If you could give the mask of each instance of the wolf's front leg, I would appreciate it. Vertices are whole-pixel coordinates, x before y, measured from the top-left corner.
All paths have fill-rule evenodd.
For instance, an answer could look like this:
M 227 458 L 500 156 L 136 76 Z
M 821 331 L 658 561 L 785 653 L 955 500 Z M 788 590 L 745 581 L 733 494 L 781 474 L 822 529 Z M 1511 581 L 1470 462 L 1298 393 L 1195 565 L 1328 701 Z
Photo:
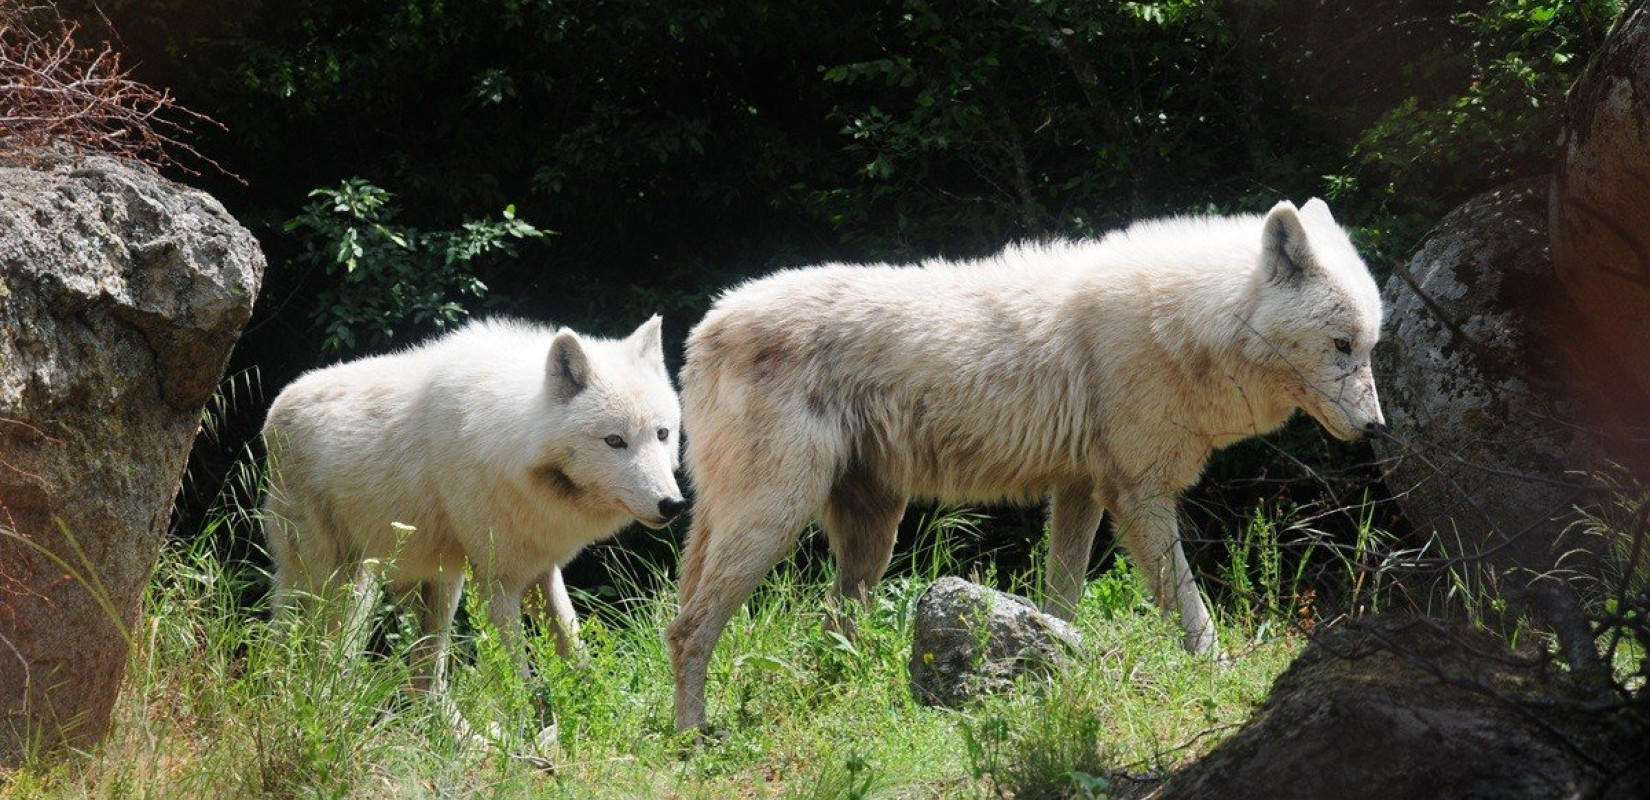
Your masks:
M 419 613 L 420 637 L 412 649 L 414 670 L 413 685 L 414 691 L 424 694 L 445 692 L 448 653 L 452 620 L 461 601 L 464 579 L 462 571 L 455 570 L 440 579 L 429 581 L 400 593 L 415 601 L 416 609 Z
M 498 632 L 501 644 L 516 662 L 518 671 L 524 681 L 532 679 L 532 670 L 523 634 L 522 615 L 522 598 L 527 581 L 509 579 L 495 576 L 484 579 L 489 589 L 489 599 L 488 612 L 489 620 Z
M 579 639 L 580 624 L 566 589 L 563 577 L 559 567 L 553 567 L 540 581 L 547 605 L 547 616 L 554 629 L 558 656 L 575 662 L 582 651 L 582 644 Z
M 1188 652 L 1220 658 L 1219 645 L 1210 614 L 1198 589 L 1178 535 L 1177 511 L 1174 492 L 1165 492 L 1136 500 L 1126 499 L 1121 503 L 1117 523 L 1118 534 L 1136 565 L 1143 573 L 1155 602 L 1166 613 L 1177 615 L 1183 631 L 1183 645 Z

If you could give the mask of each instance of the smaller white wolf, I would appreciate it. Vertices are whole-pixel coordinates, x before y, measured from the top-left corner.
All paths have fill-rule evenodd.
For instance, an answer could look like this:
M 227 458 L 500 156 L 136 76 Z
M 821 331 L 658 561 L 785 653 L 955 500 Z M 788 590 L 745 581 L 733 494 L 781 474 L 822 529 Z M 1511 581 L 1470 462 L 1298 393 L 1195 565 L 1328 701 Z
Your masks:
M 460 600 L 467 561 L 488 593 L 490 619 L 529 672 L 520 634 L 523 595 L 534 583 L 543 583 L 563 654 L 576 646 L 577 621 L 559 570 L 585 546 L 614 534 L 632 519 L 652 528 L 663 527 L 686 506 L 673 474 L 679 463 L 679 403 L 664 366 L 659 319 L 655 315 L 624 340 L 604 340 L 516 321 L 480 321 L 403 352 L 357 360 L 307 372 L 283 390 L 272 405 L 264 429 L 271 473 L 263 511 L 266 536 L 275 562 L 276 608 L 327 595 L 332 587 L 353 582 L 364 591 L 384 573 L 395 596 L 419 610 L 423 635 L 416 650 L 418 688 L 429 690 L 442 684 L 449 626 Z
M 1362 260 L 1323 202 L 1314 199 L 1301 208 L 1281 202 L 1266 215 L 1171 219 L 1139 223 L 1097 241 L 1015 247 L 981 261 L 903 267 L 832 265 L 781 272 L 728 291 L 692 332 L 681 377 L 688 422 L 688 469 L 698 495 L 679 580 L 680 612 L 667 632 L 676 678 L 676 719 L 679 730 L 703 725 L 706 666 L 722 628 L 812 518 L 821 521 L 837 564 L 837 595 L 864 601 L 888 565 L 899 521 L 913 496 L 964 503 L 1051 499 L 1051 540 L 1045 592 L 1049 609 L 1067 619 L 1080 598 L 1092 542 L 1104 512 L 1114 515 L 1118 535 L 1162 610 L 1178 615 L 1188 650 L 1216 652 L 1216 634 L 1177 537 L 1176 497 L 1197 480 L 1213 450 L 1277 428 L 1301 408 L 1337 437 L 1351 439 L 1384 426 L 1369 360 L 1383 316 L 1378 291 Z

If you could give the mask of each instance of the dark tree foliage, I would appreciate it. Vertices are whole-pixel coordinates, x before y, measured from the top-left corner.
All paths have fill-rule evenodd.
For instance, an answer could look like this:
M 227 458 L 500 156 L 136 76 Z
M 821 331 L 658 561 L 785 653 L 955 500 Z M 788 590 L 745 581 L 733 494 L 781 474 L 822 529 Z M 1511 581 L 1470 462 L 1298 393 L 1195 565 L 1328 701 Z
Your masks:
M 1202 211 L 1260 212 L 1279 199 L 1324 196 L 1357 232 L 1378 275 L 1454 203 L 1510 176 L 1544 171 L 1561 96 L 1619 9 L 1615 0 L 1382 0 L 1348 5 L 1299 0 L 1164 0 L 1160 2 L 851 0 L 740 3 L 513 0 L 66 0 L 88 27 L 109 27 L 145 79 L 229 128 L 199 131 L 199 149 L 248 182 L 209 185 L 262 239 L 273 268 L 236 364 L 260 367 L 265 399 L 300 370 L 335 357 L 321 346 L 329 336 L 344 355 L 415 339 L 468 313 L 502 310 L 609 334 L 627 331 L 648 314 L 663 313 L 673 361 L 682 336 L 722 287 L 781 266 L 825 261 L 983 255 L 1014 239 L 1092 234 L 1141 216 Z M 1357 503 L 1369 485 L 1368 455 L 1302 426 L 1219 459 L 1194 498 L 1194 522 L 1213 535 L 1248 517 L 1258 502 L 1273 508 Z M 369 195 L 422 255 L 310 203 L 315 189 Z M 262 415 L 257 401 L 238 405 L 222 447 L 197 452 L 197 511 Z M 428 257 L 431 242 L 464 241 L 463 231 L 520 220 L 517 243 L 457 259 Z M 447 272 L 388 302 L 374 301 L 375 290 L 427 262 Z M 349 234 L 375 243 L 354 255 Z
M 508 0 L 382 2 L 105 0 L 83 16 L 110 25 L 147 77 L 228 126 L 229 132 L 201 131 L 203 145 L 249 184 L 215 186 L 282 263 L 300 244 L 274 225 L 298 215 L 310 191 L 359 176 L 396 194 L 409 224 L 446 227 L 516 204 L 524 220 L 561 236 L 494 271 L 494 296 L 528 312 L 594 328 L 620 329 L 635 315 L 662 309 L 678 331 L 721 285 L 784 263 L 986 253 L 1015 238 L 1089 234 L 1143 215 L 1204 210 L 1257 210 L 1281 197 L 1335 195 L 1347 221 L 1381 234 L 1397 215 L 1422 213 L 1539 163 L 1550 151 L 1551 108 L 1615 11 L 1611 1 L 1384 2 L 1330 14 L 1307 2 L 995 2 L 645 3 Z M 1335 45 L 1362 47 L 1363 71 L 1350 74 Z M 1377 55 L 1407 42 L 1407 62 Z M 1324 109 L 1359 126 L 1323 124 Z M 1354 74 L 1339 84 L 1314 77 Z M 1402 253 L 1406 239 L 1377 255 Z

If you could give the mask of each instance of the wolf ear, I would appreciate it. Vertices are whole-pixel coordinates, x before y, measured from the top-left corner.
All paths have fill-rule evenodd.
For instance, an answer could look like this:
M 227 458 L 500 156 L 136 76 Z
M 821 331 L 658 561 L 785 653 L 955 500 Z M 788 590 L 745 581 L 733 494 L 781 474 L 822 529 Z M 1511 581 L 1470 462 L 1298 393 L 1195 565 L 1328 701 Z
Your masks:
M 1320 199 L 1315 197 L 1308 200 L 1306 204 L 1300 208 L 1301 217 L 1314 219 L 1331 224 L 1336 224 L 1326 203 Z
M 660 316 L 654 315 L 639 326 L 626 340 L 638 356 L 644 360 L 663 366 L 664 358 L 662 343 L 662 321 Z
M 1295 206 L 1287 201 L 1282 201 L 1272 208 L 1265 218 L 1263 225 L 1261 263 L 1259 267 L 1271 282 L 1286 285 L 1298 285 L 1305 276 L 1307 269 L 1311 266 L 1310 251 L 1303 223 Z
M 591 369 L 588 355 L 578 334 L 571 330 L 563 329 L 553 337 L 546 364 L 546 379 L 554 396 L 563 400 L 571 399 L 589 385 Z

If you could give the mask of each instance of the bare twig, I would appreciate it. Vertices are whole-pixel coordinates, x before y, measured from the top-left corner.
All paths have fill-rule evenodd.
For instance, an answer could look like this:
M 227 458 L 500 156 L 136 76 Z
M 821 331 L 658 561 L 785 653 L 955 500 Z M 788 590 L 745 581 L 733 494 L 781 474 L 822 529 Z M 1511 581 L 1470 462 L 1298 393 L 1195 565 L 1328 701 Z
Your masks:
M 89 48 L 76 41 L 79 25 L 64 19 L 53 4 L 27 5 L 9 0 L 0 0 L 0 150 L 29 151 L 62 147 L 99 152 L 198 175 L 190 164 L 205 164 L 224 175 L 233 175 L 185 141 L 193 124 L 222 125 L 208 117 L 180 106 L 170 92 L 137 81 L 108 42 Z

